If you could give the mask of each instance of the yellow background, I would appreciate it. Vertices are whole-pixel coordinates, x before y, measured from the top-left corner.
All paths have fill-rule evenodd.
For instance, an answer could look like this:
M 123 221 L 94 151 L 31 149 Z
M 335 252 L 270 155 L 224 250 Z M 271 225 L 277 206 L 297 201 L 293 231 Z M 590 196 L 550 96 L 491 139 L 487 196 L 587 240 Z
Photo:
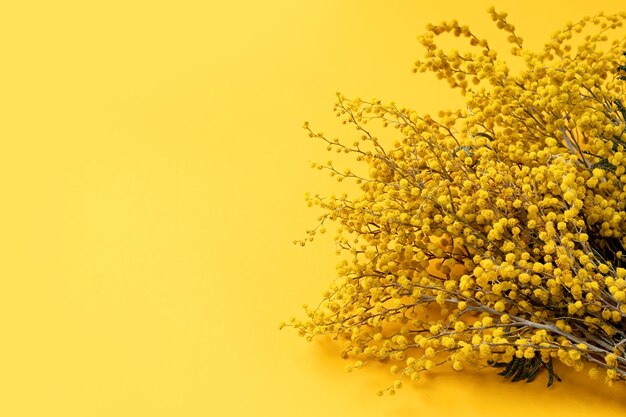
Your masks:
M 315 303 L 334 275 L 334 247 L 330 236 L 302 249 L 290 244 L 315 223 L 316 211 L 305 208 L 303 192 L 334 190 L 334 182 L 307 165 L 328 159 L 322 144 L 310 141 L 300 127 L 304 119 L 325 132 L 339 131 L 331 110 L 337 89 L 349 96 L 380 97 L 427 112 L 458 105 L 461 100 L 430 76 L 411 74 L 411 64 L 422 52 L 414 37 L 429 23 L 456 17 L 492 40 L 499 36 L 485 13 L 486 1 L 141 1 L 63 1 L 7 1 L 0 9 L 0 236 L 0 416 L 411 416 L 415 415 L 616 416 L 626 413 L 625 388 L 612 389 L 562 370 L 565 381 L 546 391 L 544 374 L 536 384 L 509 384 L 487 373 L 434 373 L 392 397 L 377 398 L 374 393 L 392 381 L 386 370 L 374 368 L 347 374 L 335 346 L 321 342 L 307 343 L 290 331 L 277 331 L 277 322 L 299 314 L 302 302 Z M 556 28 L 587 13 L 618 11 L 623 1 L 498 1 L 529 45 L 538 47 Z

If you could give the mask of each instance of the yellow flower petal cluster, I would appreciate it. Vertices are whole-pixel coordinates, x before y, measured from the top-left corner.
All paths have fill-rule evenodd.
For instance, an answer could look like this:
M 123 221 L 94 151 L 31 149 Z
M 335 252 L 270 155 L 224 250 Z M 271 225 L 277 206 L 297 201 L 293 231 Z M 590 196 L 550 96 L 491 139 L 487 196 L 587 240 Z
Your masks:
M 338 93 L 335 111 L 343 123 L 355 127 L 358 136 L 351 145 L 315 132 L 305 123 L 309 136 L 324 141 L 330 150 L 354 155 L 361 169 L 340 170 L 331 162 L 314 165 L 340 180 L 353 179 L 358 185 L 358 193 L 324 197 L 307 195 L 309 204 L 326 210 L 302 244 L 324 229 L 326 220 L 338 224 L 336 242 L 345 259 L 338 266 L 338 277 L 317 309 L 306 308 L 307 319 L 290 321 L 303 337 L 329 334 L 345 342 L 344 357 L 357 360 L 350 369 L 374 360 L 391 360 L 397 380 L 388 390 L 394 392 L 406 376 L 414 381 L 421 372 L 446 363 L 456 370 L 482 365 L 518 361 L 547 364 L 553 359 L 579 370 L 592 363 L 591 376 L 605 368 L 607 382 L 626 378 L 626 328 L 622 320 L 626 312 L 626 261 L 622 258 L 626 240 L 626 109 L 623 104 L 626 37 L 613 37 L 626 19 L 626 14 L 587 17 L 560 30 L 539 52 L 526 49 L 506 15 L 490 9 L 489 14 L 513 46 L 511 53 L 524 61 L 524 69 L 515 73 L 488 43 L 454 20 L 430 26 L 420 40 L 426 51 L 414 71 L 431 72 L 465 95 L 467 105 L 461 110 L 441 112 L 437 118 L 377 100 L 349 99 Z M 447 33 L 469 40 L 468 52 L 440 50 L 436 40 Z

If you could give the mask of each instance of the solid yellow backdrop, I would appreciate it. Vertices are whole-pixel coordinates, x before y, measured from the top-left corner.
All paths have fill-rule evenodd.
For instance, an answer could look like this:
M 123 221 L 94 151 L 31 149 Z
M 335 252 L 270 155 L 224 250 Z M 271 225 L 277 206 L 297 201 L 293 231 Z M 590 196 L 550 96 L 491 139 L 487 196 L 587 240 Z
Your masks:
M 415 38 L 429 21 L 459 18 L 491 39 L 498 36 L 486 14 L 486 1 L 293 1 L 237 2 L 200 1 L 14 2 L 3 5 L 0 17 L 0 185 L 3 201 L 0 211 L 0 416 L 345 416 L 476 415 L 543 416 L 624 415 L 624 387 L 612 389 L 562 370 L 565 381 L 547 390 L 541 377 L 536 384 L 508 384 L 487 371 L 479 374 L 438 372 L 392 397 L 378 398 L 374 392 L 391 382 L 391 375 L 378 368 L 347 374 L 335 346 L 321 342 L 307 343 L 288 331 L 278 332 L 277 323 L 301 312 L 300 304 L 316 302 L 333 277 L 335 260 L 332 239 L 326 236 L 305 249 L 290 245 L 315 223 L 316 211 L 304 208 L 304 191 L 327 193 L 337 188 L 331 180 L 308 167 L 308 161 L 326 161 L 324 146 L 308 139 L 300 127 L 305 119 L 323 131 L 339 131 L 331 110 L 337 89 L 349 96 L 380 97 L 427 112 L 460 105 L 460 99 L 431 76 L 411 74 L 411 64 L 422 52 Z M 566 21 L 602 10 L 618 12 L 622 1 L 499 2 L 528 44 L 536 47 Z

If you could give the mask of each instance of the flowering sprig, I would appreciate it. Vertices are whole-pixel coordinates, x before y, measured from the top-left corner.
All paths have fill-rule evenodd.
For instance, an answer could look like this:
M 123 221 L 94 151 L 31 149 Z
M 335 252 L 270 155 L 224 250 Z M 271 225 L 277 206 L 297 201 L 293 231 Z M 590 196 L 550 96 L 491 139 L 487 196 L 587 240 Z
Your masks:
M 338 92 L 335 111 L 344 124 L 353 125 L 359 136 L 351 145 L 315 132 L 305 123 L 309 136 L 322 140 L 329 150 L 351 154 L 368 169 L 367 176 L 336 168 L 332 162 L 313 165 L 340 180 L 353 179 L 361 192 L 354 196 L 308 196 L 308 202 L 326 210 L 302 245 L 324 230 L 324 221 L 338 223 L 337 246 L 350 257 L 338 264 L 338 278 L 317 308 L 306 308 L 307 320 L 292 319 L 289 324 L 309 340 L 324 333 L 345 341 L 344 357 L 354 359 L 351 369 L 375 360 L 392 360 L 396 382 L 386 390 L 393 394 L 405 378 L 418 379 L 419 373 L 447 363 L 457 371 L 467 367 L 504 366 L 502 374 L 515 380 L 532 380 L 543 366 L 549 371 L 549 385 L 557 377 L 552 366 L 553 359 L 581 371 L 585 366 L 593 378 L 602 370 L 608 383 L 626 378 L 626 272 L 624 254 L 626 239 L 626 110 L 623 105 L 624 37 L 609 41 L 610 30 L 622 27 L 626 14 L 588 17 L 555 33 L 541 52 L 528 51 L 504 13 L 488 10 L 494 23 L 508 34 L 512 54 L 524 60 L 525 69 L 514 74 L 488 43 L 454 20 L 431 26 L 420 40 L 426 51 L 424 59 L 415 63 L 415 71 L 430 71 L 466 96 L 466 108 L 442 112 L 436 118 L 377 100 L 348 99 Z M 446 33 L 468 38 L 472 52 L 441 51 L 434 39 Z M 375 123 L 394 130 L 392 140 L 379 138 L 369 126 Z M 575 47 L 573 37 L 591 29 L 592 33 Z

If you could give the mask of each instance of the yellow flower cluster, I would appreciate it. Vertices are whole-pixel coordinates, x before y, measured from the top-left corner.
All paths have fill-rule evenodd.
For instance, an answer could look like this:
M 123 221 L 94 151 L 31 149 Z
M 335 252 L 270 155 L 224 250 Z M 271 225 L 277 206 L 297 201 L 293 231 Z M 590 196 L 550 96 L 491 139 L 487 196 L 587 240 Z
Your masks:
M 338 223 L 337 246 L 349 256 L 338 265 L 338 276 L 318 308 L 306 308 L 307 319 L 290 321 L 303 337 L 329 334 L 345 342 L 344 357 L 357 360 L 350 369 L 374 360 L 392 360 L 396 382 L 386 390 L 392 394 L 406 377 L 416 380 L 421 372 L 446 363 L 456 370 L 484 365 L 508 365 L 504 375 L 530 380 L 542 364 L 553 374 L 552 358 L 581 371 L 586 365 L 592 378 L 602 369 L 608 382 L 626 379 L 626 261 L 623 254 L 626 241 L 626 110 L 622 104 L 625 84 L 621 78 L 626 38 L 608 39 L 626 21 L 626 14 L 588 17 L 555 33 L 542 51 L 528 51 L 504 13 L 488 10 L 497 27 L 506 32 L 514 55 L 524 60 L 525 68 L 514 74 L 489 44 L 455 21 L 432 25 L 420 40 L 426 51 L 424 59 L 416 63 L 415 70 L 432 72 L 466 96 L 466 108 L 441 113 L 436 118 L 376 100 L 349 99 L 338 93 L 337 116 L 357 129 L 359 138 L 350 145 L 315 132 L 305 123 L 309 135 L 325 141 L 329 149 L 352 154 L 369 169 L 366 175 L 336 169 L 332 162 L 314 165 L 341 180 L 354 178 L 361 193 L 355 196 L 308 196 L 309 203 L 326 209 L 318 228 L 308 232 L 310 241 L 328 219 Z M 441 50 L 434 41 L 444 33 L 469 39 L 470 49 L 464 53 Z M 395 130 L 390 139 L 381 139 L 367 124 L 377 123 Z

